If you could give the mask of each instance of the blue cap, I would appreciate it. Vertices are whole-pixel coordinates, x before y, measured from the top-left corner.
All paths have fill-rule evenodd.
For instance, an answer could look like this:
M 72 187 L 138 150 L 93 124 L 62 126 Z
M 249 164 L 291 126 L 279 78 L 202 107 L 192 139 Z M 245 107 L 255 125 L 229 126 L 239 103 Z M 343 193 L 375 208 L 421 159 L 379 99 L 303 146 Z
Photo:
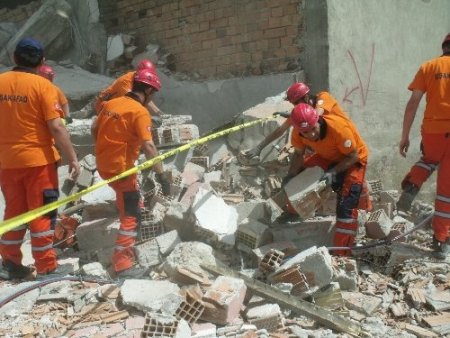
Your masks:
M 35 57 L 39 57 L 43 56 L 44 52 L 44 49 L 42 44 L 37 40 L 33 38 L 22 38 L 18 43 L 15 50 L 15 54 L 22 55 L 24 54 L 30 56 Z

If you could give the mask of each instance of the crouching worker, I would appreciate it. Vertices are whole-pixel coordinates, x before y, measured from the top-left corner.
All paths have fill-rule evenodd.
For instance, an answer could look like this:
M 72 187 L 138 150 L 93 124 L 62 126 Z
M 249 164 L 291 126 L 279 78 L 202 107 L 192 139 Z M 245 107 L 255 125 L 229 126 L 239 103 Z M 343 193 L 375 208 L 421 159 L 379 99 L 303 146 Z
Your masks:
M 334 246 L 339 247 L 353 246 L 357 232 L 358 204 L 362 190 L 367 165 L 368 149 L 352 122 L 348 119 L 337 115 L 331 114 L 319 116 L 318 112 L 310 105 L 301 103 L 292 110 L 291 119 L 294 130 L 291 137 L 291 143 L 296 149 L 288 175 L 283 181 L 289 180 L 307 167 L 320 166 L 325 172 L 323 179 L 337 193 L 336 218 L 334 241 Z M 350 255 L 351 251 L 346 249 L 333 251 L 337 255 Z M 314 154 L 304 158 L 306 148 L 308 147 L 314 150 Z
M 147 159 L 156 157 L 158 152 L 152 140 L 151 128 L 152 124 L 151 117 L 145 107 L 152 98 L 154 93 L 161 89 L 160 80 L 156 73 L 150 70 L 145 69 L 135 72 L 131 92 L 106 102 L 102 106 L 97 118 L 92 124 L 92 134 L 96 142 L 96 158 L 98 172 L 103 179 L 108 179 L 134 167 L 135 162 L 138 158 L 141 147 Z M 116 191 L 116 202 L 119 210 L 120 226 L 112 259 L 114 268 L 120 278 L 131 277 L 138 278 L 145 275 L 146 270 L 135 266 L 135 260 L 134 247 L 139 227 L 141 199 L 136 173 L 109 184 Z M 163 174 L 163 168 L 161 163 L 157 163 L 153 167 L 165 195 L 170 193 L 170 184 Z

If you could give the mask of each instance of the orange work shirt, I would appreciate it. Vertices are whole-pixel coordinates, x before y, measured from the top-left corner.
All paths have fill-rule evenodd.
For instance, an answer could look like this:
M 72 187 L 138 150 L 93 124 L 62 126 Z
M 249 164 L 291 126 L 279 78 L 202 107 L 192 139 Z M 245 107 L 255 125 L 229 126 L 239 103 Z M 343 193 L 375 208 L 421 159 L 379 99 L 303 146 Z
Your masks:
M 426 133 L 441 133 L 450 132 L 450 55 L 445 55 L 436 58 L 422 64 L 408 88 L 410 90 L 419 90 L 426 93 L 426 106 L 422 126 L 422 131 Z
M 368 150 L 366 145 L 360 136 L 357 130 L 351 121 L 337 115 L 327 114 L 322 116 L 323 120 L 326 125 L 326 130 L 320 139 L 316 141 L 309 140 L 301 136 L 297 128 L 294 127 L 291 138 L 291 143 L 294 147 L 302 149 L 308 147 L 312 149 L 320 156 L 324 159 L 337 164 L 353 151 L 357 151 L 359 163 L 367 163 L 368 154 Z
M 98 113 L 101 109 L 101 105 L 103 101 L 107 101 L 124 95 L 131 91 L 132 87 L 133 79 L 135 71 L 131 71 L 116 79 L 112 84 L 101 92 L 98 97 L 96 101 L 95 106 Z
M 98 117 L 98 124 L 96 146 L 96 159 L 99 172 L 110 174 L 119 174 L 128 169 L 132 168 L 139 155 L 140 149 L 144 141 L 152 140 L 151 128 L 152 124 L 151 117 L 147 110 L 143 105 L 128 94 L 111 100 L 104 103 Z
M 36 74 L 20 70 L 11 70 L 0 75 L 0 168 L 5 169 L 33 167 L 45 165 L 58 161 L 61 157 L 54 145 L 53 137 L 47 125 L 47 121 L 58 118 L 63 114 L 54 85 L 46 79 Z

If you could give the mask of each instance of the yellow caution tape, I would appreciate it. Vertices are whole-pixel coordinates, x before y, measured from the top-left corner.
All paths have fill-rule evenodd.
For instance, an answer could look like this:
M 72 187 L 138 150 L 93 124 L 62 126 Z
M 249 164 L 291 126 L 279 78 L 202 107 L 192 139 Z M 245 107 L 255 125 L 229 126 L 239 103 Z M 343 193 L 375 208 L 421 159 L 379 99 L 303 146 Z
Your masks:
M 215 133 L 198 139 L 174 149 L 147 161 L 109 179 L 97 183 L 91 186 L 86 189 L 64 198 L 14 217 L 0 223 L 0 235 L 5 233 L 40 216 L 44 215 L 70 202 L 77 200 L 84 195 L 110 183 L 149 168 L 165 159 L 187 150 L 195 146 L 200 145 L 223 136 L 274 118 L 277 116 L 270 116 L 268 117 L 245 123 Z

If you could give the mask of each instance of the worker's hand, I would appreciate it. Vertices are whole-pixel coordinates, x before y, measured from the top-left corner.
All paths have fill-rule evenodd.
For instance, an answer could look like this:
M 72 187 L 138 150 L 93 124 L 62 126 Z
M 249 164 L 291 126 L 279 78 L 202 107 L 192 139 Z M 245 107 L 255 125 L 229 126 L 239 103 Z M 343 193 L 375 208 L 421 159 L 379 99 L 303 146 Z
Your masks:
M 281 183 L 281 187 L 283 187 L 296 175 L 288 174 L 284 177 L 283 178 Z
M 325 182 L 327 186 L 331 186 L 336 180 L 336 173 L 334 169 L 328 170 L 330 171 L 325 172 L 321 179 L 321 181 L 323 181 Z
M 70 179 L 74 181 L 79 177 L 81 170 L 79 162 L 77 160 L 69 163 L 69 179 Z
M 401 155 L 401 156 L 406 157 L 406 154 L 409 148 L 410 143 L 409 138 L 402 138 L 399 144 L 399 151 Z
M 248 159 L 252 159 L 258 156 L 260 156 L 260 154 L 263 148 L 259 145 L 257 145 L 257 146 L 249 150 L 245 153 L 245 155 Z
M 168 179 L 164 174 L 164 173 L 158 173 L 155 175 L 156 179 L 161 186 L 161 189 L 163 193 L 165 196 L 169 196 L 171 188 L 170 183 Z
M 282 112 L 276 112 L 272 115 L 276 116 L 280 116 L 285 118 L 289 118 L 291 116 L 291 112 L 289 111 L 286 111 Z
M 73 120 L 70 116 L 66 116 L 68 117 L 65 117 L 65 120 L 66 124 L 70 124 L 74 121 Z

